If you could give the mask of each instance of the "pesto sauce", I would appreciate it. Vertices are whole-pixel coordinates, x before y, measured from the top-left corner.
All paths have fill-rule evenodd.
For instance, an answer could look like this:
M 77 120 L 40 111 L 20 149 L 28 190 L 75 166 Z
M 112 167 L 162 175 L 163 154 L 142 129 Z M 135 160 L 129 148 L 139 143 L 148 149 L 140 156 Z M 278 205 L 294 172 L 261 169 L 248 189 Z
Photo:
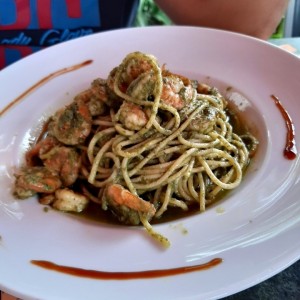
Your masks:
M 100 224 L 105 224 L 127 226 L 136 226 L 134 225 L 125 225 L 120 223 L 113 213 L 108 210 L 103 210 L 99 204 L 95 204 L 94 202 L 90 202 L 86 209 L 82 212 L 78 213 L 68 213 L 77 217 L 82 218 L 96 222 Z M 200 209 L 198 203 L 192 203 L 194 204 L 189 206 L 189 210 L 187 211 L 182 210 L 181 208 L 169 207 L 160 218 L 151 220 L 151 224 L 159 224 L 173 221 L 200 214 Z M 229 118 L 229 122 L 233 128 L 233 132 L 239 135 L 244 135 L 250 133 L 246 125 L 235 110 L 230 106 L 225 110 Z M 227 196 L 230 192 L 230 190 L 222 190 L 217 196 L 209 205 L 206 205 L 207 210 L 216 203 L 219 202 Z M 147 137 L 147 133 L 141 136 Z M 247 168 L 242 172 L 245 174 Z

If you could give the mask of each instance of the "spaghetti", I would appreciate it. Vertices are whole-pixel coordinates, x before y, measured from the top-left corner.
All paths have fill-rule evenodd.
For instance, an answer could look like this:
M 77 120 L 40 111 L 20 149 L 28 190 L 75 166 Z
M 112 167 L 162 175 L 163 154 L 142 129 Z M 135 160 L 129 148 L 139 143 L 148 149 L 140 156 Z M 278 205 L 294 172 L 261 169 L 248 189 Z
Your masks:
M 72 210 L 71 200 L 80 203 L 81 211 L 91 201 L 113 214 L 123 223 L 136 225 L 141 222 L 150 234 L 168 246 L 169 241 L 155 232 L 150 224 L 151 220 L 161 218 L 165 212 L 175 207 L 187 211 L 196 204 L 202 213 L 224 190 L 235 189 L 241 182 L 244 171 L 257 144 L 256 139 L 249 134 L 241 136 L 234 133 L 227 111 L 227 102 L 217 89 L 173 73 L 159 66 L 155 57 L 138 52 L 134 52 L 126 56 L 120 65 L 112 70 L 106 80 L 96 79 L 89 89 L 76 96 L 72 104 L 56 113 L 50 120 L 42 140 L 26 154 L 27 164 L 16 177 L 15 194 L 21 199 L 38 192 L 41 196 L 40 203 L 52 205 L 59 210 Z M 66 180 L 70 171 L 75 173 L 75 179 Z M 39 189 L 33 181 L 39 181 Z M 48 170 L 56 179 L 50 178 Z M 76 152 L 71 155 L 71 149 Z M 57 190 L 63 191 L 58 195 Z

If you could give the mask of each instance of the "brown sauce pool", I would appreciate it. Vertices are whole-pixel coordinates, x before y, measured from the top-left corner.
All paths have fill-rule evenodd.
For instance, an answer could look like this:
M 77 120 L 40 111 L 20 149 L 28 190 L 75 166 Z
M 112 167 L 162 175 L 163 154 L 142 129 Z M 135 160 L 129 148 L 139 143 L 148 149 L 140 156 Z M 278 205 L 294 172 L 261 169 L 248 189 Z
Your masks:
M 49 270 L 55 271 L 66 274 L 75 276 L 93 279 L 108 280 L 125 280 L 142 279 L 146 279 L 162 277 L 178 275 L 197 271 L 201 271 L 209 269 L 218 265 L 223 261 L 221 258 L 215 258 L 206 263 L 193 266 L 186 267 L 182 267 L 171 269 L 154 270 L 131 272 L 109 272 L 83 269 L 74 267 L 59 265 L 48 261 L 40 260 L 31 260 L 31 263 L 36 266 Z
M 106 224 L 120 226 L 124 227 L 125 226 L 137 226 L 135 225 L 129 225 L 121 224 L 117 219 L 110 211 L 106 211 L 102 209 L 100 205 L 91 201 L 85 210 L 79 213 L 74 213 L 70 212 L 69 214 L 76 218 L 88 220 L 102 224 Z M 180 208 L 172 207 L 168 208 L 160 218 L 153 218 L 150 223 L 153 225 L 159 224 L 166 223 L 177 220 L 178 221 L 183 218 L 190 217 L 195 215 L 200 214 L 199 207 L 199 203 L 195 203 L 189 206 L 189 210 L 185 211 Z M 221 191 L 219 195 L 214 200 L 211 204 L 207 204 L 206 207 L 210 207 L 216 203 L 221 203 L 225 196 L 231 192 L 227 190 L 228 191 Z M 138 227 L 142 227 L 142 225 L 137 225 Z

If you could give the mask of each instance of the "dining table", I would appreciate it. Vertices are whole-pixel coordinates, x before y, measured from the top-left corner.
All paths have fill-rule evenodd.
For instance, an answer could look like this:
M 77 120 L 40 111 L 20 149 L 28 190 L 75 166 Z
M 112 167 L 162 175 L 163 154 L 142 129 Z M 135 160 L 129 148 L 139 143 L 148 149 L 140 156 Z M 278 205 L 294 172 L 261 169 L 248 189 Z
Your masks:
M 294 262 L 288 267 L 272 277 L 256 285 L 235 294 L 223 298 L 223 300 L 260 300 L 280 300 L 284 299 L 291 300 L 295 300 L 300 299 L 300 260 Z M 300 58 L 300 37 L 286 37 L 284 38 L 275 38 L 267 41 L 275 46 L 287 51 Z M 4 291 L 0 291 L 0 300 L 24 300 L 15 297 L 9 294 Z M 1 271 L 1 265 L 0 267 L 0 273 Z

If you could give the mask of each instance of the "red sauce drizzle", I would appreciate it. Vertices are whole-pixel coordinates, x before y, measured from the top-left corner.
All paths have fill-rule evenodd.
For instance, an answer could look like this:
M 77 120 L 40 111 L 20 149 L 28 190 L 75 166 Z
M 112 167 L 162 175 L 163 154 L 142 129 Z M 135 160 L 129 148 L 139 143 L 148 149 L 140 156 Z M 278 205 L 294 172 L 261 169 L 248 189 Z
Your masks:
M 286 144 L 284 150 L 284 157 L 290 160 L 295 159 L 297 155 L 297 151 L 295 137 L 295 129 L 292 120 L 290 116 L 283 106 L 279 99 L 275 95 L 271 95 L 272 98 L 279 109 L 284 119 L 286 125 L 287 131 L 286 140 Z
M 94 61 L 92 60 L 87 60 L 83 62 L 69 67 L 66 67 L 48 75 L 40 80 L 32 86 L 11 102 L 1 111 L 0 112 L 0 117 L 12 107 L 18 103 L 25 97 L 38 88 L 47 82 L 51 80 L 56 77 L 69 72 L 74 71 L 80 68 L 90 64 Z
M 222 262 L 222 258 L 215 258 L 208 262 L 203 264 L 187 267 L 182 267 L 171 269 L 154 270 L 131 272 L 107 272 L 103 271 L 89 270 L 78 268 L 60 265 L 48 261 L 40 260 L 32 260 L 31 263 L 42 268 L 63 273 L 70 275 L 81 277 L 94 279 L 111 280 L 122 280 L 141 279 L 145 279 L 161 277 L 170 276 L 193 272 L 198 271 L 206 270 L 213 267 L 218 265 Z

